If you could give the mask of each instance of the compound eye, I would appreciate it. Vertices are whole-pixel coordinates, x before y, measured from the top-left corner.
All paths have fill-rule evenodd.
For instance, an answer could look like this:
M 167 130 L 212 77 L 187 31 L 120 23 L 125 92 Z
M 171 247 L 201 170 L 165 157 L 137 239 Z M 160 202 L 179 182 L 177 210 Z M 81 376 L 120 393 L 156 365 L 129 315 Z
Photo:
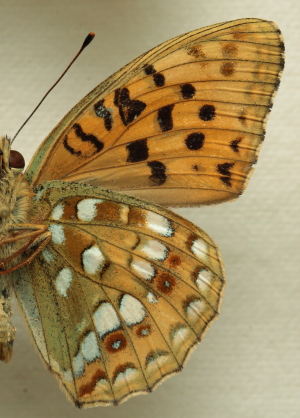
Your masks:
M 24 158 L 21 153 L 17 152 L 19 151 L 11 150 L 10 153 L 9 164 L 10 168 L 23 169 L 25 166 L 25 162 Z

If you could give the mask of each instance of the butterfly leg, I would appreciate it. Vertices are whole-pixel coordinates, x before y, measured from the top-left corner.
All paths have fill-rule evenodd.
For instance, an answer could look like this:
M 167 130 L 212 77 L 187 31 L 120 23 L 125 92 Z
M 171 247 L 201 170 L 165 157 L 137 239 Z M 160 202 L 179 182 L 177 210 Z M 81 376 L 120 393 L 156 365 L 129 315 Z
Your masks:
M 0 241 L 0 246 L 10 243 L 15 242 L 26 239 L 30 240 L 26 244 L 19 248 L 8 257 L 0 262 L 0 276 L 10 273 L 23 266 L 28 264 L 40 253 L 50 240 L 51 236 L 51 232 L 46 229 L 48 228 L 44 225 L 29 225 L 26 224 L 22 225 L 17 225 L 11 229 L 12 235 L 4 240 Z M 34 249 L 32 253 L 20 262 L 15 265 L 11 267 L 5 267 L 9 262 L 17 257 L 21 254 L 24 254 L 26 250 L 30 248 Z

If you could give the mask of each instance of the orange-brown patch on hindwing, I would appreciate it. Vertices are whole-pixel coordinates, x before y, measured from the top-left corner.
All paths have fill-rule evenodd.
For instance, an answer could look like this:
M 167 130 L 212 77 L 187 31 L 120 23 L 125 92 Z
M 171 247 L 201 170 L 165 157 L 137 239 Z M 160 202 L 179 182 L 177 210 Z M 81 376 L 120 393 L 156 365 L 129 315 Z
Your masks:
M 137 327 L 136 334 L 137 336 L 142 338 L 147 336 L 150 335 L 151 331 L 151 325 L 141 325 Z
M 112 332 L 107 335 L 104 340 L 104 344 L 106 349 L 109 354 L 113 354 L 120 351 L 124 350 L 127 346 L 127 341 L 123 333 L 124 332 L 117 330 L 119 331 Z
M 75 232 L 73 227 L 65 226 L 64 231 L 66 239 L 67 256 L 69 260 L 73 260 L 73 262 L 79 262 L 82 258 L 82 253 L 87 249 L 95 245 L 95 241 L 93 237 L 88 233 L 84 231 L 76 228 Z M 76 242 L 76 245 L 73 244 Z
M 181 257 L 175 254 L 172 254 L 167 258 L 166 263 L 170 268 L 176 268 L 181 265 L 182 262 Z
M 94 219 L 97 221 L 103 221 L 112 222 L 114 223 L 120 221 L 121 217 L 121 213 L 122 207 L 121 205 L 112 201 L 103 201 L 97 205 L 97 213 Z
M 154 280 L 154 283 L 157 289 L 162 293 L 167 295 L 171 294 L 174 289 L 176 285 L 176 279 L 168 273 L 166 272 L 162 272 L 157 275 Z
M 103 380 L 108 381 L 108 377 L 106 373 L 102 370 L 98 369 L 93 375 L 89 382 L 80 386 L 79 388 L 78 395 L 80 397 L 82 397 L 88 394 L 90 395 L 94 390 L 97 384 L 100 380 Z
M 77 220 L 77 208 L 76 208 L 78 203 L 81 199 L 81 197 L 71 197 L 67 199 L 65 199 L 64 204 L 64 211 L 61 219 L 68 220 Z
M 130 209 L 128 215 L 128 225 L 136 226 L 141 227 L 145 225 L 146 221 L 144 212 L 142 211 L 138 208 L 134 207 L 130 207 Z

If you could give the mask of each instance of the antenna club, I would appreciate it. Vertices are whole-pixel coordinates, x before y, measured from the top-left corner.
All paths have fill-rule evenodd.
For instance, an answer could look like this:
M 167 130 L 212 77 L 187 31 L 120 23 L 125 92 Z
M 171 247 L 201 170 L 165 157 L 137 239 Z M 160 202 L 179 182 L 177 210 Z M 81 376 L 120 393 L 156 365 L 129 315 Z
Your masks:
M 95 36 L 95 33 L 91 32 L 90 32 L 85 39 L 82 45 L 81 50 L 81 51 L 89 45 Z

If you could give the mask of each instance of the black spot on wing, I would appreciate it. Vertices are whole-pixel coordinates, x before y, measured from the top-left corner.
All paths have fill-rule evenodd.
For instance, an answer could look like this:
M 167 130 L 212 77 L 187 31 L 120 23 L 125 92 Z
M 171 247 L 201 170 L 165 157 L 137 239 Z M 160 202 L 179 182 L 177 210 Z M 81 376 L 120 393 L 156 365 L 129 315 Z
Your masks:
M 104 119 L 104 122 L 106 130 L 109 131 L 111 130 L 113 121 L 111 112 L 104 106 L 104 99 L 103 99 L 99 101 L 94 105 L 94 108 L 96 116 Z
M 156 71 L 153 65 L 146 65 L 144 69 L 144 71 L 146 75 L 150 75 L 156 73 Z
M 230 171 L 230 170 L 234 165 L 234 163 L 230 163 L 226 162 L 227 163 L 219 164 L 217 166 L 217 171 L 221 174 L 220 179 L 221 181 L 229 187 L 232 187 L 231 178 L 232 174 Z
M 75 123 L 72 127 L 76 136 L 83 142 L 88 142 L 92 144 L 95 148 L 95 150 L 94 155 L 102 150 L 104 146 L 103 142 L 98 139 L 95 135 L 91 134 L 87 134 L 83 131 L 81 126 L 77 123 Z M 63 142 L 65 149 L 69 151 L 72 155 L 76 155 L 81 156 L 82 154 L 83 153 L 79 150 L 75 150 L 68 142 L 68 136 L 67 134 L 64 138 Z
M 196 92 L 196 91 L 195 87 L 191 84 L 188 83 L 186 84 L 181 85 L 181 92 L 182 98 L 186 99 L 190 99 L 193 98 Z
M 161 130 L 163 132 L 171 130 L 173 128 L 173 124 L 172 111 L 174 107 L 174 104 L 171 104 L 158 109 L 157 119 Z
M 186 145 L 188 149 L 193 150 L 198 150 L 202 148 L 205 140 L 205 135 L 201 132 L 195 132 L 190 134 L 189 134 L 185 140 Z
M 151 170 L 151 174 L 149 177 L 150 181 L 151 179 L 152 186 L 159 186 L 163 185 L 166 181 L 167 177 L 166 172 L 166 166 L 162 163 L 159 161 L 152 161 L 147 163 Z
M 164 86 L 165 82 L 165 78 L 163 74 L 161 73 L 157 73 L 153 75 L 153 79 L 155 84 L 157 87 L 161 87 Z
M 115 90 L 114 104 L 118 107 L 120 116 L 123 123 L 126 126 L 139 116 L 143 111 L 146 107 L 145 103 L 139 100 L 134 100 L 130 99 L 129 89 L 125 88 Z
M 239 153 L 239 144 L 242 140 L 242 137 L 238 137 L 238 138 L 230 142 L 230 146 L 234 152 Z
M 147 159 L 149 155 L 148 150 L 147 139 L 140 139 L 142 140 L 137 140 L 130 143 L 126 145 L 126 147 L 128 154 L 127 158 L 127 162 L 138 162 L 142 161 L 147 160 Z
M 206 104 L 202 106 L 199 111 L 199 118 L 204 121 L 210 121 L 214 119 L 215 115 L 215 106 Z
M 161 73 L 157 73 L 153 65 L 146 65 L 144 69 L 145 74 L 148 75 L 153 75 L 153 80 L 155 84 L 157 87 L 161 87 L 165 85 L 165 78 L 163 74 Z

